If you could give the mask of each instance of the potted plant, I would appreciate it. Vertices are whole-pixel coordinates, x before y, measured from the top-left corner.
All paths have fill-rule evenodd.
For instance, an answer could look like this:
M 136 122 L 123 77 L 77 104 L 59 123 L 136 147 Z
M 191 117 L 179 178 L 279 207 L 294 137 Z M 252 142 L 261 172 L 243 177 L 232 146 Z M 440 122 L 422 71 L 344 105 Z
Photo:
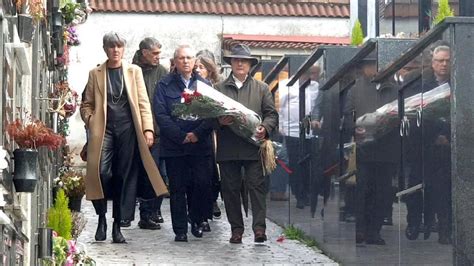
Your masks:
M 81 208 L 81 203 L 82 199 L 85 194 L 85 185 L 84 176 L 81 171 L 77 171 L 69 169 L 65 169 L 67 170 L 60 172 L 60 175 L 54 180 L 56 188 L 63 189 L 65 194 L 69 199 L 69 209 L 72 211 L 80 212 Z
M 21 41 L 29 43 L 32 41 L 37 24 L 45 17 L 45 10 L 43 0 L 16 0 L 15 3 L 17 9 L 18 15 L 18 34 Z M 27 7 L 29 13 L 22 13 Z
M 62 145 L 65 141 L 64 137 L 55 133 L 40 120 L 26 121 L 27 122 L 17 119 L 7 125 L 6 130 L 10 138 L 14 140 L 19 147 L 20 148 L 14 150 L 14 170 L 13 181 L 17 192 L 34 192 L 37 181 L 37 169 L 38 153 L 37 149 L 40 147 L 47 147 L 52 150 L 56 149 Z

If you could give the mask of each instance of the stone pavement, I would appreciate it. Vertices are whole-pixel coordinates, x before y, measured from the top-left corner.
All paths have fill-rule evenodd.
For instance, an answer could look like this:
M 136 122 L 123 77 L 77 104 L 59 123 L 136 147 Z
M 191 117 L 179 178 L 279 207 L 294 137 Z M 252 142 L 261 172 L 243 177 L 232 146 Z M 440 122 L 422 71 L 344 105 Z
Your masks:
M 109 210 L 107 214 L 108 224 L 108 231 L 107 240 L 103 242 L 94 242 L 94 236 L 97 223 L 97 218 L 91 203 L 87 201 L 83 201 L 82 211 L 87 219 L 87 225 L 77 241 L 83 244 L 88 254 L 95 259 L 98 265 L 140 265 L 209 264 L 255 264 L 259 265 L 268 264 L 291 264 L 338 265 L 334 261 L 315 249 L 309 248 L 297 241 L 285 239 L 282 243 L 276 241 L 281 234 L 283 229 L 267 219 L 267 231 L 268 241 L 264 244 L 254 244 L 251 227 L 251 215 L 244 219 L 246 226 L 243 240 L 243 244 L 230 244 L 228 240 L 230 236 L 230 228 L 224 211 L 221 219 L 209 222 L 212 230 L 199 239 L 188 233 L 188 243 L 174 242 L 174 234 L 172 230 L 168 198 L 163 201 L 162 211 L 165 221 L 161 230 L 140 230 L 137 225 L 138 219 L 133 222 L 131 227 L 122 229 L 122 232 L 127 240 L 128 244 L 111 244 L 111 202 L 109 202 Z M 220 206 L 224 205 L 220 202 Z

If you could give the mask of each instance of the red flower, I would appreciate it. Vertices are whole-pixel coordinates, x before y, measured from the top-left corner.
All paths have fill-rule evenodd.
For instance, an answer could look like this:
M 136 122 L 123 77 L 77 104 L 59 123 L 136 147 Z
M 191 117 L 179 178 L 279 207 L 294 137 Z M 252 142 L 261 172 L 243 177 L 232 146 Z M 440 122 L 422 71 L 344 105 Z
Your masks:
M 186 104 L 190 104 L 192 100 L 191 95 L 189 93 L 185 92 L 184 92 L 181 94 L 182 98 L 183 100 L 184 98 L 184 103 Z
M 197 99 L 197 98 L 202 96 L 202 94 L 201 94 L 196 91 L 191 92 L 187 91 L 183 91 L 185 92 L 182 92 L 181 96 L 184 101 L 181 102 L 184 102 L 186 104 L 190 104 L 193 100 Z

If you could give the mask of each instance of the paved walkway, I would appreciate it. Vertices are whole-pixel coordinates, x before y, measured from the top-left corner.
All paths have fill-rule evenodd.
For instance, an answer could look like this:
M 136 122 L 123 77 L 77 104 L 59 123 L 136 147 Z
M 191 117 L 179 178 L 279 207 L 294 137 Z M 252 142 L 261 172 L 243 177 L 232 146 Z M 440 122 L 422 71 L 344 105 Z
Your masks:
M 161 230 L 140 230 L 137 225 L 138 219 L 133 222 L 131 228 L 124 228 L 122 232 L 127 240 L 128 244 L 111 244 L 111 205 L 109 202 L 108 223 L 108 239 L 104 242 L 97 242 L 93 241 L 97 222 L 93 207 L 90 202 L 83 201 L 83 211 L 88 222 L 84 230 L 79 238 L 79 242 L 84 243 L 88 254 L 95 259 L 98 265 L 132 265 L 193 264 L 227 264 L 231 265 L 240 264 L 302 264 L 325 265 L 338 265 L 319 251 L 308 247 L 296 241 L 286 239 L 280 243 L 276 241 L 282 232 L 282 228 L 267 220 L 267 235 L 269 240 L 263 245 L 254 244 L 252 231 L 250 227 L 251 223 L 251 217 L 245 219 L 246 229 L 243 240 L 243 244 L 230 244 L 228 240 L 230 236 L 230 227 L 224 212 L 222 218 L 210 222 L 212 232 L 207 233 L 200 239 L 195 237 L 188 233 L 188 243 L 174 242 L 174 234 L 172 230 L 169 206 L 169 201 L 165 198 L 162 210 L 165 221 Z

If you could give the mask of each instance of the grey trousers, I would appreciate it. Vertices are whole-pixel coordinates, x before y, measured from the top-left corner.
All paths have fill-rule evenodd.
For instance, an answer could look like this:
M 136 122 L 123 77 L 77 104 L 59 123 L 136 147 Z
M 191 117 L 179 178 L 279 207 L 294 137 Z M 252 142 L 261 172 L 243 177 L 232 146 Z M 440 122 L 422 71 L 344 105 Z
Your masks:
M 249 196 L 252 209 L 253 221 L 252 225 L 253 231 L 266 229 L 266 225 L 265 221 L 266 217 L 266 197 L 267 189 L 264 176 L 263 175 L 262 165 L 260 161 L 247 161 L 242 160 L 238 161 L 230 161 L 220 162 L 221 180 L 221 191 L 223 198 L 229 223 L 230 223 L 232 232 L 238 232 L 243 233 L 244 229 L 244 226 L 242 214 L 242 207 L 241 194 L 242 186 L 244 183 Z

